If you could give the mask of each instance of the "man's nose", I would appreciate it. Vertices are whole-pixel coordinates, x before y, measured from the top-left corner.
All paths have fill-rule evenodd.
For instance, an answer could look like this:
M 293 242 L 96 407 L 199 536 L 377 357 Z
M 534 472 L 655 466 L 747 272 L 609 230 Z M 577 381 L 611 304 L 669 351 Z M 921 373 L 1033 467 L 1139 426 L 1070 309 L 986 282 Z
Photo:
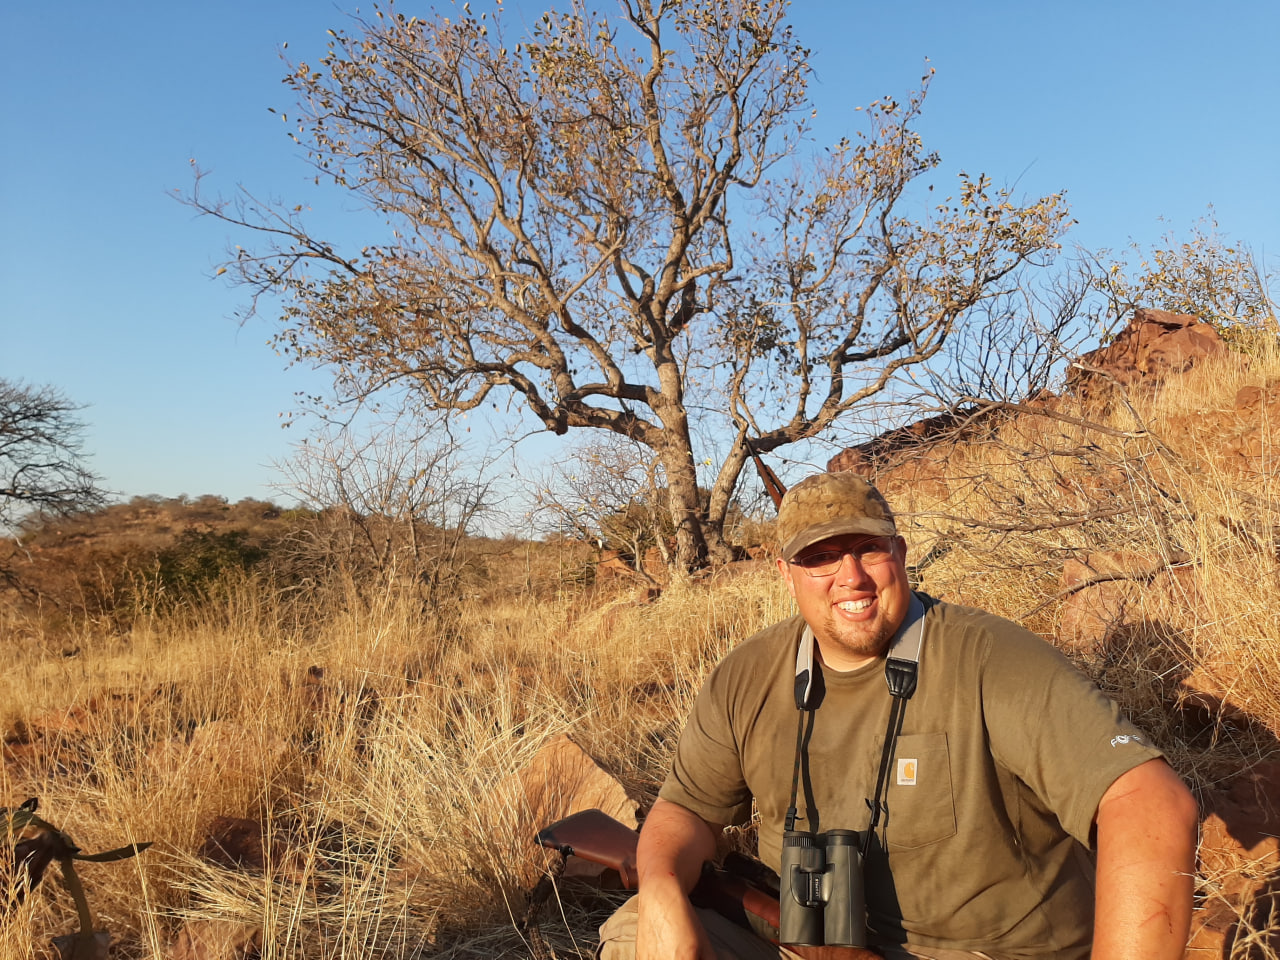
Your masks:
M 842 551 L 840 566 L 837 571 L 837 579 L 844 580 L 860 580 L 866 576 L 866 568 L 854 552 L 850 550 Z

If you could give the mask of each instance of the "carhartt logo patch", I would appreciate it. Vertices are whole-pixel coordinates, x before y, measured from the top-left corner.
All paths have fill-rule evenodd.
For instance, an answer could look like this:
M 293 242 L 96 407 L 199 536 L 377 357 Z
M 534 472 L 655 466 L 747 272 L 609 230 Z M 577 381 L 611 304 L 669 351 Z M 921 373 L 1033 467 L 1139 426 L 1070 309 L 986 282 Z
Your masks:
M 897 785 L 916 785 L 918 760 L 914 758 L 902 758 L 897 760 Z

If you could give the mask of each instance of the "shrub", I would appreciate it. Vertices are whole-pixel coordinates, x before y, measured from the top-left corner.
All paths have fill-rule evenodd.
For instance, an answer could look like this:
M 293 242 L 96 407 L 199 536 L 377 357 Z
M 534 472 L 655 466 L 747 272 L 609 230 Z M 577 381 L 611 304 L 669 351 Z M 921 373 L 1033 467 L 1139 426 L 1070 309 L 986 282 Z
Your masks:
M 246 531 L 234 530 L 218 533 L 187 529 L 178 537 L 174 545 L 162 551 L 158 558 L 156 578 L 166 594 L 175 600 L 192 599 L 206 595 L 217 582 L 229 576 L 246 574 L 268 555 L 266 550 L 250 542 Z

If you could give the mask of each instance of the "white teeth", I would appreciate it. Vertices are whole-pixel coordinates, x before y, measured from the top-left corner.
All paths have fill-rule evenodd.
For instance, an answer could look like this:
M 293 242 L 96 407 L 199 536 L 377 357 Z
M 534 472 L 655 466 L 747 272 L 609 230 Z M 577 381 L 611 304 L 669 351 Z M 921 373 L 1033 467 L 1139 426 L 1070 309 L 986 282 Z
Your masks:
M 846 612 L 855 613 L 860 612 L 870 607 L 873 601 L 873 597 L 862 600 L 842 602 L 836 605 L 842 610 Z

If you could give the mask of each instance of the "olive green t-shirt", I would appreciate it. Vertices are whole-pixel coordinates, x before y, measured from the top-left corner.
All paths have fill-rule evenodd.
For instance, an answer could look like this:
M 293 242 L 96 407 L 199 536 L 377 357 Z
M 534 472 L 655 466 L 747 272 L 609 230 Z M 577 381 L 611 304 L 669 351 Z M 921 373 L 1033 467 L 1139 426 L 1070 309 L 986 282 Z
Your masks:
M 1102 794 L 1122 773 L 1161 754 L 1094 685 L 1049 644 L 1014 623 L 977 610 L 933 601 L 921 595 L 928 607 L 917 689 L 909 703 L 888 776 L 887 809 L 864 867 L 871 941 L 983 951 L 997 958 L 1088 957 L 1093 919 L 1092 824 Z M 698 697 L 660 795 L 713 823 L 743 823 L 754 797 L 760 815 L 759 850 L 762 861 L 778 870 L 783 826 L 792 786 L 798 714 L 793 694 L 796 648 L 805 623 L 798 615 L 745 640 L 716 667 Z M 806 812 L 801 790 L 799 830 L 866 829 L 891 704 L 881 660 L 847 673 L 823 669 L 824 696 L 816 712 L 807 755 L 813 808 Z

